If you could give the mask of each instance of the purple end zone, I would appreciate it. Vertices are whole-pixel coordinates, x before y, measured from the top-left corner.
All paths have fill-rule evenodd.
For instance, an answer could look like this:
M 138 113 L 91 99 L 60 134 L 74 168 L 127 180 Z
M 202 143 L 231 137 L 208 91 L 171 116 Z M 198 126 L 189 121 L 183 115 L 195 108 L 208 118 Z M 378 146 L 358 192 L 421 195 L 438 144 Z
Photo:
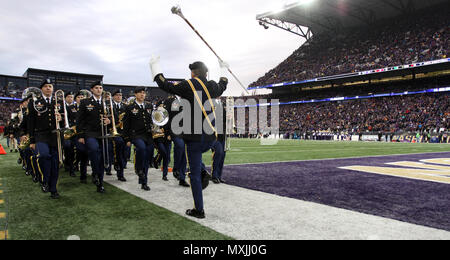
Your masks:
M 369 166 L 389 166 L 384 163 L 403 161 L 418 161 L 423 159 L 450 158 L 450 152 L 442 153 L 360 158 L 354 159 L 340 159 L 313 161 L 224 166 L 224 178 L 231 185 L 278 195 L 327 205 L 359 212 L 450 231 L 450 185 L 424 181 L 340 169 L 337 167 L 343 167 L 356 165 Z

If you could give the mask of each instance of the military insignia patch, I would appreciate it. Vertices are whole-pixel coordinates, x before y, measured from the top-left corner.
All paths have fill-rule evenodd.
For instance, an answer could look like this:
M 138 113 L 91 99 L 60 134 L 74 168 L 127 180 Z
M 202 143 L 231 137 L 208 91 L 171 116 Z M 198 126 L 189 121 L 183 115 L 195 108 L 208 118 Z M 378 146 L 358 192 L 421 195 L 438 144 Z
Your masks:
M 172 103 L 172 107 L 171 105 L 172 110 L 177 111 L 179 110 L 180 106 L 180 102 L 177 100 L 176 100 Z
M 34 104 L 34 107 L 37 112 L 38 112 L 38 116 L 40 116 L 40 114 L 44 113 L 48 110 L 47 109 L 46 105 L 40 102 L 36 103 L 38 104 Z

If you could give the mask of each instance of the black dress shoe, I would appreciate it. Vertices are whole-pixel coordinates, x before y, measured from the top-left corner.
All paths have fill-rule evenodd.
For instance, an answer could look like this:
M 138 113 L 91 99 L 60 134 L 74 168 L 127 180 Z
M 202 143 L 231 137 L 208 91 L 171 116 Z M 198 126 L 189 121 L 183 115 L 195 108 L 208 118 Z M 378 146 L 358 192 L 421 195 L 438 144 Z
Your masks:
M 220 182 L 224 184 L 226 184 L 226 181 L 222 179 L 219 179 Z
M 108 176 L 112 176 L 112 175 L 111 171 L 107 171 L 106 174 Z
M 69 177 L 76 177 L 76 174 L 73 172 L 72 171 L 69 175 L 71 176 Z
M 190 187 L 190 185 L 185 181 L 183 180 L 179 182 L 179 185 L 185 187 Z
M 188 215 L 196 218 L 203 219 L 205 218 L 205 214 L 204 211 L 199 211 L 195 209 L 189 209 L 191 210 L 187 210 L 186 213 Z
M 149 186 L 145 184 L 144 183 L 141 187 L 142 190 L 149 191 L 151 190 Z
M 99 193 L 103 193 L 101 194 L 106 193 L 106 191 L 104 187 L 100 185 L 98 186 L 97 187 L 97 192 Z
M 92 183 L 97 186 L 99 185 L 99 181 L 98 176 L 93 174 L 92 177 Z
M 168 180 L 167 176 L 163 176 L 162 179 L 162 180 L 167 181 L 168 181 Z
M 49 192 L 49 188 L 48 184 L 43 184 L 41 187 L 42 192 L 47 193 Z
M 174 179 L 175 177 L 178 181 L 179 179 L 179 171 L 175 169 L 174 168 L 173 173 Z
M 220 184 L 221 183 L 219 179 L 217 178 L 212 178 L 212 182 L 216 184 Z
M 118 177 L 118 180 L 122 182 L 126 182 L 127 180 L 123 177 Z
M 38 183 L 39 180 L 38 179 L 36 176 L 33 176 L 33 181 L 34 183 Z
M 51 198 L 54 199 L 59 199 L 60 197 L 60 195 L 56 192 L 52 192 L 51 194 Z

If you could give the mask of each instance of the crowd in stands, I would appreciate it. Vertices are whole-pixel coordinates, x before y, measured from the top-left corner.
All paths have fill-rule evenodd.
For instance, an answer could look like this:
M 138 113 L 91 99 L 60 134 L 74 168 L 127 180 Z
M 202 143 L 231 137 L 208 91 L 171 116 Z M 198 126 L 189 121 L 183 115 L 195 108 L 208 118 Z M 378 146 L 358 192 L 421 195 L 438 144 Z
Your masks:
M 376 133 L 380 132 L 384 133 L 417 132 L 438 132 L 442 129 L 446 130 L 450 129 L 450 93 L 433 93 L 431 94 L 425 94 L 367 99 L 338 102 L 328 102 L 304 104 L 286 105 L 280 107 L 280 133 L 296 133 L 300 134 L 324 131 L 334 133 L 351 133 L 355 134 L 366 133 Z
M 254 98 L 257 103 L 273 102 L 276 98 L 282 103 L 301 101 L 319 100 L 337 97 L 347 97 L 366 96 L 379 94 L 400 93 L 408 92 L 408 95 L 404 95 L 350 100 L 280 105 L 279 114 L 280 133 L 290 135 L 302 135 L 323 132 L 332 134 L 391 133 L 436 133 L 450 131 L 450 92 L 445 92 L 418 94 L 409 94 L 419 91 L 446 87 L 445 83 L 450 81 L 446 78 L 431 80 L 427 79 L 404 83 L 390 83 L 353 87 L 343 87 L 314 90 L 304 90 L 295 95 L 289 94 L 275 96 L 275 95 L 240 97 L 244 102 Z M 246 117 L 246 135 L 252 127 L 257 128 L 257 124 L 250 126 L 249 113 L 247 108 Z M 271 119 L 271 109 L 268 109 L 268 123 Z M 239 115 L 236 111 L 235 118 Z
M 19 103 L 18 102 L 6 101 L 1 101 L 0 99 L 0 126 L 5 126 L 8 121 L 11 120 L 11 114 L 17 111 L 19 107 Z
M 448 57 L 450 32 L 450 26 L 448 16 L 449 11 L 448 3 L 439 8 L 435 8 L 423 10 L 413 15 L 383 22 L 366 28 L 355 29 L 338 35 L 332 33 L 325 35 L 315 35 L 312 39 L 302 46 L 278 66 L 249 86 L 251 87 L 262 86 L 277 83 L 303 80 L 348 73 L 410 64 L 418 62 L 442 59 Z

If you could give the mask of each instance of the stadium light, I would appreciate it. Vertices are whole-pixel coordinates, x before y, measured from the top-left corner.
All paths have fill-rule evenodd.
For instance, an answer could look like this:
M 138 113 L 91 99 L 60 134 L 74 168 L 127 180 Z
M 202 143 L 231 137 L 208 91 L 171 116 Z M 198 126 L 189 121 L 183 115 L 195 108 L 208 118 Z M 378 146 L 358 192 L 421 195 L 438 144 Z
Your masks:
M 277 14 L 282 12 L 292 7 L 297 6 L 303 5 L 304 6 L 308 5 L 317 0 L 298 0 L 289 4 L 283 4 L 280 6 L 275 7 L 273 11 L 270 13 L 275 14 Z
M 298 3 L 298 5 L 306 5 L 310 4 L 316 0 L 299 0 Z

